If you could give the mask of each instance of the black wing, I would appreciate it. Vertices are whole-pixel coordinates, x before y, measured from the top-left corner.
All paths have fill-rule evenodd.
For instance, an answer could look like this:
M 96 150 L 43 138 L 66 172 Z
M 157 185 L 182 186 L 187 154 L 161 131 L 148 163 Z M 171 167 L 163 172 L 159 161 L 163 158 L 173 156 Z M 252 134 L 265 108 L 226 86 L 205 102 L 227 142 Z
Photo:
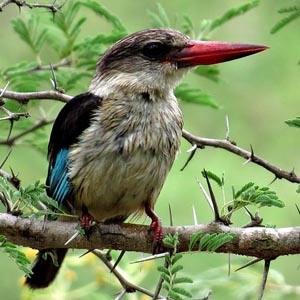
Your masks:
M 48 195 L 61 204 L 70 194 L 72 190 L 68 182 L 67 174 L 68 170 L 67 162 L 67 158 L 70 146 L 78 141 L 78 138 L 85 129 L 89 127 L 91 120 L 95 111 L 101 104 L 101 98 L 90 93 L 84 93 L 72 98 L 62 109 L 58 115 L 53 126 L 48 147 L 48 153 L 49 163 L 48 174 L 46 182 L 48 189 L 47 191 Z

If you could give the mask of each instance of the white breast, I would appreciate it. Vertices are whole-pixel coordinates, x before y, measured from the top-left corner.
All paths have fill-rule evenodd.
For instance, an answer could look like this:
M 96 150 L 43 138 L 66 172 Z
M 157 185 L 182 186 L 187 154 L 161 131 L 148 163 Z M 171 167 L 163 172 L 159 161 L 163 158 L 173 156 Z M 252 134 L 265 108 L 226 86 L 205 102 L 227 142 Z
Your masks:
M 92 124 L 82 135 L 79 143 L 72 148 L 69 156 L 71 168 L 69 173 L 69 177 L 75 192 L 75 201 L 74 205 L 79 214 L 84 205 L 88 211 L 98 222 L 122 216 L 126 217 L 143 209 L 147 201 L 153 206 L 159 194 L 168 173 L 172 165 L 179 147 L 182 127 L 182 118 L 175 97 L 160 101 L 154 102 L 141 96 L 137 99 L 123 98 L 123 100 L 107 99 L 103 102 L 102 106 L 96 114 Z

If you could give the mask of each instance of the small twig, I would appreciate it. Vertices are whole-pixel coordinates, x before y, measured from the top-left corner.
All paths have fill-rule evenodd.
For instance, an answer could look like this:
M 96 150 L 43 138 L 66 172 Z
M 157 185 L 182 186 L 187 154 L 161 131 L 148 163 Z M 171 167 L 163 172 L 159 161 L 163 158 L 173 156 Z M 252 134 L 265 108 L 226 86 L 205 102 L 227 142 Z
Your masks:
M 118 270 L 118 268 L 113 269 L 113 265 L 111 261 L 107 259 L 107 256 L 99 250 L 96 249 L 91 251 L 107 266 L 107 267 L 114 275 L 122 286 L 126 293 L 130 293 L 138 291 L 142 293 L 151 297 L 153 297 L 153 293 L 150 291 L 134 284 L 130 282 L 126 279 L 124 277 Z M 161 296 L 160 298 L 157 299 L 161 299 Z
M 29 128 L 19 133 L 14 136 L 4 140 L 0 140 L 0 145 L 6 145 L 10 146 L 14 145 L 17 140 L 23 137 L 28 134 L 32 133 L 32 132 L 54 122 L 54 119 L 48 120 L 41 119 L 36 122 L 36 124 Z
M 244 158 L 266 169 L 275 175 L 279 179 L 285 179 L 292 182 L 300 183 L 300 177 L 295 174 L 294 171 L 285 171 L 273 165 L 267 161 L 260 157 L 259 157 L 252 152 L 247 151 L 237 146 L 231 142 L 226 140 L 213 139 L 200 137 L 196 136 L 185 130 L 183 130 L 183 137 L 193 145 L 196 144 L 199 148 L 203 148 L 204 146 L 208 146 L 212 147 L 221 148 Z
M 55 5 L 55 2 L 57 1 L 53 1 L 53 4 L 41 4 L 37 3 L 33 4 L 27 3 L 26 1 L 22 0 L 7 0 L 0 3 L 0 11 L 3 11 L 3 8 L 6 6 L 10 4 L 16 4 L 19 8 L 23 7 L 27 7 L 31 9 L 38 8 L 44 8 L 48 10 L 53 13 L 55 13 L 59 11 L 62 8 L 63 4 L 61 5 Z
M 162 287 L 164 280 L 160 275 L 159 281 L 158 282 L 153 296 L 152 299 L 153 300 L 159 299 L 159 295 L 162 288 Z M 164 266 L 167 270 L 169 266 L 169 264 L 166 258 L 165 259 Z
M 10 174 L 1 169 L 0 170 L 0 177 L 3 177 L 11 184 L 17 189 L 21 188 L 20 187 L 20 179 L 16 177 L 16 176 L 12 171 L 12 174 Z
M 4 91 L 0 89 L 0 93 L 4 92 L 3 93 L 2 97 L 17 101 L 21 103 L 21 104 L 25 104 L 29 101 L 34 99 L 35 100 L 48 100 L 48 99 L 61 101 L 62 102 L 67 102 L 73 97 L 66 94 L 60 93 L 61 92 L 51 90 L 38 92 L 20 92 L 8 91 Z
M 29 68 L 17 70 L 15 71 L 9 71 L 4 73 L 5 76 L 9 76 L 22 73 L 31 73 L 39 71 L 46 71 L 53 70 L 57 70 L 62 67 L 69 66 L 71 65 L 71 60 L 62 60 L 62 61 L 55 64 L 43 65 L 37 65 Z

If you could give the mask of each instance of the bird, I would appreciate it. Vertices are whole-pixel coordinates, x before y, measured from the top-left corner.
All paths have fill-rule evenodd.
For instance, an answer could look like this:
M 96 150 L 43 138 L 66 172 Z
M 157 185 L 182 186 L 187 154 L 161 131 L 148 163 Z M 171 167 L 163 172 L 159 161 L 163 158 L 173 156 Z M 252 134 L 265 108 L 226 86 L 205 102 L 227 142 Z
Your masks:
M 122 223 L 130 216 L 145 213 L 151 220 L 150 228 L 154 233 L 154 242 L 162 239 L 162 222 L 154 210 L 154 206 L 179 150 L 183 124 L 183 117 L 174 93 L 175 88 L 186 73 L 196 66 L 214 64 L 247 56 L 265 50 L 267 46 L 222 42 L 193 40 L 179 31 L 169 28 L 150 28 L 128 35 L 115 43 L 101 55 L 96 67 L 96 71 L 87 91 L 72 98 L 60 111 L 53 125 L 48 146 L 48 156 L 49 164 L 46 182 L 48 195 L 68 211 L 76 213 L 81 219 L 81 225 L 86 231 L 93 222 Z M 54 281 L 68 249 L 45 249 L 40 250 L 32 266 L 32 274 L 25 279 L 26 285 L 33 289 L 44 288 Z

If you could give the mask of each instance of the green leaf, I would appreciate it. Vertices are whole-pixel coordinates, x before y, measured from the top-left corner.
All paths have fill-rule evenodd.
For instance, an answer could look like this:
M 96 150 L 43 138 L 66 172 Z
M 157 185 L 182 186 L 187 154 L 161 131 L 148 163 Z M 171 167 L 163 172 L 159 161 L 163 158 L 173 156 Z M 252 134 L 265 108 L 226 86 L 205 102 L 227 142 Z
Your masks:
M 224 185 L 224 178 L 221 178 L 215 174 L 213 172 L 204 170 L 204 171 L 201 172 L 202 175 L 205 179 L 207 175 L 207 177 L 215 182 L 221 187 Z
M 201 89 L 195 88 L 191 88 L 185 83 L 181 83 L 175 90 L 175 94 L 177 98 L 178 98 L 185 102 L 193 103 L 211 107 L 214 108 L 219 108 L 219 106 L 212 97 L 212 96 L 202 93 Z
M 210 251 L 214 252 L 215 251 L 219 248 L 225 244 L 229 242 L 234 238 L 234 234 L 230 233 L 218 233 L 220 234 L 216 234 L 216 236 L 212 239 L 207 247 L 207 250 Z
M 233 8 L 229 10 L 222 16 L 212 21 L 210 28 L 210 31 L 212 31 L 216 28 L 219 27 L 225 23 L 238 16 L 240 16 L 244 14 L 250 10 L 258 6 L 259 2 L 259 1 L 256 0 L 242 5 L 236 8 Z
M 189 247 L 189 251 L 192 251 L 194 248 L 197 242 L 199 242 L 203 235 L 203 232 L 196 232 L 198 233 L 193 233 L 190 240 Z
M 87 7 L 97 14 L 98 15 L 105 18 L 106 20 L 114 26 L 116 30 L 126 33 L 127 31 L 125 27 L 117 17 L 113 15 L 103 6 L 98 2 L 90 0 L 86 0 L 88 1 L 81 2 L 81 5 Z
M 177 265 L 175 266 L 171 269 L 170 274 L 172 274 L 172 275 L 177 273 L 178 272 L 183 269 L 183 266 L 181 265 Z
M 30 276 L 32 274 L 31 267 L 31 263 L 27 258 L 25 254 L 20 250 L 19 251 L 20 248 L 13 244 L 6 240 L 8 239 L 3 235 L 0 235 L 0 249 L 9 255 L 17 265 L 21 271 L 22 270 L 25 274 L 26 276 Z
M 202 65 L 204 66 L 200 66 L 194 69 L 193 72 L 194 73 L 197 75 L 204 77 L 214 82 L 219 82 L 220 71 L 217 65 L 206 65 L 208 66 Z
M 162 273 L 164 273 L 169 276 L 170 276 L 170 272 L 166 267 L 162 266 L 158 266 L 157 270 Z
M 289 16 L 282 19 L 273 26 L 270 32 L 273 34 L 277 32 L 290 23 L 296 19 L 300 17 L 300 6 L 295 6 L 292 8 L 284 8 L 278 11 L 280 13 L 292 12 Z
M 234 195 L 234 209 L 238 209 L 247 205 L 251 204 L 259 207 L 263 207 L 267 206 L 269 207 L 273 206 L 281 208 L 285 206 L 283 201 L 278 198 L 277 194 L 273 191 L 271 191 L 269 187 L 264 187 L 254 186 L 254 183 L 248 183 L 248 184 L 244 186 L 241 190 Z
M 168 283 L 169 286 L 170 282 L 170 276 L 165 273 L 161 272 L 161 274 L 160 275 L 163 280 L 167 283 Z
M 250 183 L 245 184 L 239 191 L 235 193 L 233 197 L 235 198 L 233 199 L 236 199 L 240 197 L 242 193 L 246 192 L 248 190 L 255 185 L 253 182 L 248 182 Z
M 184 300 L 182 297 L 175 292 L 171 290 L 170 292 L 169 290 L 168 297 L 167 299 L 170 300 Z
M 155 27 L 171 27 L 170 21 L 166 12 L 162 5 L 159 3 L 157 3 L 157 8 L 158 12 L 156 13 L 149 11 L 148 10 L 148 14 L 152 20 L 152 26 Z
M 190 298 L 192 298 L 192 294 L 190 292 L 183 288 L 177 287 L 173 287 L 172 291 L 176 293 L 184 296 Z
M 171 262 L 171 264 L 174 265 L 183 257 L 183 255 L 179 253 L 177 253 L 172 257 Z
M 295 127 L 300 128 L 300 117 L 295 117 L 297 118 L 287 120 L 287 121 L 284 122 L 291 127 Z
M 173 283 L 175 284 L 188 283 L 193 283 L 193 280 L 191 278 L 187 277 L 175 277 L 177 278 L 173 279 Z
M 214 252 L 215 251 L 223 245 L 228 242 L 232 240 L 234 236 L 232 233 L 213 233 L 211 234 L 205 234 L 200 241 L 199 246 L 199 250 L 201 251 L 203 250 L 210 251 Z

